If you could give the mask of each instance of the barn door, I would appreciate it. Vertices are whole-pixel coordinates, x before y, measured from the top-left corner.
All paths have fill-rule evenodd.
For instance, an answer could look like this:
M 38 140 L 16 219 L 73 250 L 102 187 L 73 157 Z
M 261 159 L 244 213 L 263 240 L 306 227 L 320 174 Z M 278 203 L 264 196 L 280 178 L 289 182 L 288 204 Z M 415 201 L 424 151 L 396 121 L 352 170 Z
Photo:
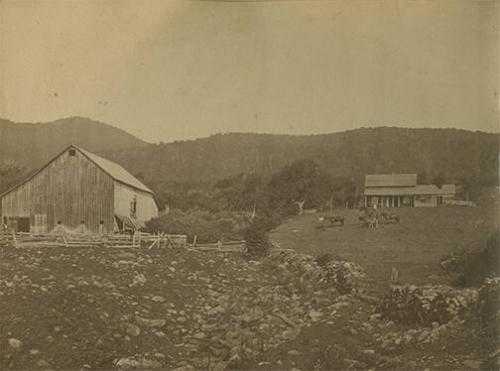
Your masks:
M 18 217 L 17 220 L 17 232 L 30 232 L 30 218 L 28 217 Z
M 47 231 L 47 215 L 45 214 L 35 214 L 34 219 L 34 233 L 37 234 L 46 233 Z

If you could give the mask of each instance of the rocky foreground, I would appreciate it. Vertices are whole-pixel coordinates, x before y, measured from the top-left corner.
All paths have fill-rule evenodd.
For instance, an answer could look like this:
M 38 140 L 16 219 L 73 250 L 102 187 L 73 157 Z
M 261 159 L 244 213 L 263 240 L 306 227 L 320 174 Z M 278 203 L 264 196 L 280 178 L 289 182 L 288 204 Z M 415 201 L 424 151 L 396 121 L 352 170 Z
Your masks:
M 482 343 L 482 334 L 473 310 L 477 304 L 477 293 L 445 290 L 452 298 L 439 295 L 439 288 L 411 289 L 395 289 L 383 299 L 366 296 L 363 288 L 371 283 L 362 268 L 351 262 L 317 262 L 311 257 L 286 250 L 276 250 L 268 257 L 257 261 L 249 260 L 235 253 L 200 252 L 183 249 L 107 249 L 97 248 L 75 249 L 58 247 L 38 249 L 0 248 L 0 369 L 118 369 L 217 370 L 241 368 L 288 369 L 377 368 L 480 368 L 496 356 Z M 415 310 L 401 296 L 410 294 L 414 297 L 431 296 L 423 300 L 424 309 Z M 439 297 L 439 311 L 447 315 L 426 317 L 434 312 L 426 307 L 434 302 L 434 296 Z M 413 321 L 400 322 L 401 313 L 412 313 Z

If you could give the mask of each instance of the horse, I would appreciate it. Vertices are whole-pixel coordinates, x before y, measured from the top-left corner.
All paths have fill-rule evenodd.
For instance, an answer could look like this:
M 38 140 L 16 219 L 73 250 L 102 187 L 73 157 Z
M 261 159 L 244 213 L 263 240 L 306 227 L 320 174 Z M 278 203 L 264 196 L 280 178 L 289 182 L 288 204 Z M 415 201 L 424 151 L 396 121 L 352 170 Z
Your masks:
M 369 228 L 377 228 L 379 223 L 378 218 L 379 217 L 375 214 L 370 215 L 360 216 L 357 219 Z
M 365 217 L 365 221 L 368 226 L 368 228 L 377 228 L 379 223 L 377 215 L 371 215 L 373 216 L 369 216 Z

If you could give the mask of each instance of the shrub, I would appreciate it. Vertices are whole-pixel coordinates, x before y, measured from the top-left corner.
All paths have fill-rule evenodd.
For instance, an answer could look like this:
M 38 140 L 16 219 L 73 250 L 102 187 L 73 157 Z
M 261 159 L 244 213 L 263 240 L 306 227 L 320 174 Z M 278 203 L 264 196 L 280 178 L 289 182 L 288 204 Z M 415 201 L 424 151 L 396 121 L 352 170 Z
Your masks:
M 248 224 L 248 217 L 243 213 L 232 212 L 212 213 L 206 211 L 194 210 L 185 212 L 178 210 L 172 210 L 166 215 L 154 218 L 147 222 L 144 231 L 152 233 L 186 234 L 191 242 L 196 234 L 198 243 L 209 243 L 216 242 L 223 237 L 226 240 L 238 240 L 243 238 L 243 232 Z
M 270 244 L 267 233 L 270 227 L 270 222 L 268 218 L 255 218 L 251 224 L 245 229 L 244 235 L 246 251 L 247 254 L 253 256 L 264 256 L 268 254 L 270 246 Z
M 321 267 L 325 267 L 327 264 L 328 263 L 333 260 L 333 256 L 329 253 L 325 253 L 318 256 L 315 260 L 317 264 Z

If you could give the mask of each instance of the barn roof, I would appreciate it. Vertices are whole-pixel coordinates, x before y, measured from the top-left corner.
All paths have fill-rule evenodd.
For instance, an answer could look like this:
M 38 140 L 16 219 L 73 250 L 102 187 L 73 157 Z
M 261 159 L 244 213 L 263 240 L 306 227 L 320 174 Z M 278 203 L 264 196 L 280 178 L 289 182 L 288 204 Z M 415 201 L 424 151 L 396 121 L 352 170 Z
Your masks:
M 0 194 L 0 197 L 3 196 L 32 179 L 57 158 L 71 148 L 76 149 L 112 178 L 116 181 L 130 186 L 136 189 L 149 193 L 153 195 L 153 191 L 146 186 L 130 173 L 121 166 L 109 160 L 103 158 L 75 145 L 70 145 L 39 169 L 24 180 L 6 191 Z
M 135 188 L 149 193 L 153 193 L 153 191 L 146 186 L 129 172 L 121 166 L 111 161 L 101 157 L 82 148 L 73 145 L 69 147 L 73 147 L 78 150 L 93 162 L 116 181 L 129 185 Z
M 412 187 L 416 186 L 417 182 L 417 174 L 372 174 L 365 176 L 365 187 Z

